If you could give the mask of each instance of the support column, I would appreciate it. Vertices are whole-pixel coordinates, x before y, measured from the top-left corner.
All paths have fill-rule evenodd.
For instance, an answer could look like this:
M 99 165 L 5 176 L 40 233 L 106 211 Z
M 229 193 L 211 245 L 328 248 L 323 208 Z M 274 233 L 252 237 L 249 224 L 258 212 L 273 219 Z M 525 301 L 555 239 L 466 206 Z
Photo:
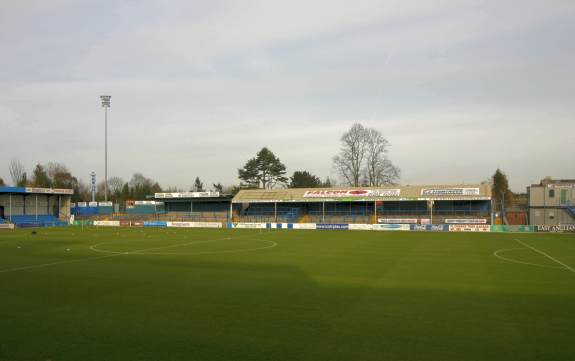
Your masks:
M 377 223 L 377 201 L 374 201 L 374 221 L 371 223 Z
M 325 202 L 322 202 L 322 223 L 325 223 Z
M 277 202 L 274 202 L 274 222 L 278 223 L 277 222 Z
M 229 222 L 232 222 L 233 220 L 233 203 L 230 202 L 229 220 Z
M 38 194 L 36 194 L 35 197 L 35 217 L 37 221 L 38 219 Z
M 12 195 L 10 192 L 9 197 L 9 217 L 11 224 L 12 222 Z

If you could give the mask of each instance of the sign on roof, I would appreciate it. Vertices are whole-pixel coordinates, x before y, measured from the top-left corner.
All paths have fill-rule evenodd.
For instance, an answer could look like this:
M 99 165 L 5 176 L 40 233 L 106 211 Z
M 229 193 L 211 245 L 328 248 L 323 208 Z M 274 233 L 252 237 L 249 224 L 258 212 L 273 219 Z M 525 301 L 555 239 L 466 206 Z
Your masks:
M 42 188 L 30 187 L 26 187 L 25 189 L 26 193 L 32 193 L 53 194 L 72 194 L 74 193 L 72 189 L 60 189 Z
M 422 196 L 480 196 L 480 188 L 424 188 L 420 191 Z
M 209 191 L 207 192 L 191 192 L 169 193 L 155 193 L 154 197 L 157 198 L 200 198 L 217 197 L 221 196 L 219 192 L 213 192 Z
M 364 189 L 340 190 L 334 189 L 336 190 L 328 190 L 306 191 L 303 196 L 305 198 L 355 198 L 378 197 L 399 197 L 401 192 L 400 189 L 380 189 L 382 190 Z

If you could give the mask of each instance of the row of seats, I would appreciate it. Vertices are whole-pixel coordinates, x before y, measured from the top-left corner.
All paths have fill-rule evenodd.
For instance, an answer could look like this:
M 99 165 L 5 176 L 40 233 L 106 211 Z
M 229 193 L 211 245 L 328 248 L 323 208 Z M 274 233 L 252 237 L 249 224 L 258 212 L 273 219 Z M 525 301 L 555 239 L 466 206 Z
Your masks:
M 45 227 L 64 226 L 67 224 L 56 217 L 51 215 L 12 215 L 10 221 L 18 227 Z

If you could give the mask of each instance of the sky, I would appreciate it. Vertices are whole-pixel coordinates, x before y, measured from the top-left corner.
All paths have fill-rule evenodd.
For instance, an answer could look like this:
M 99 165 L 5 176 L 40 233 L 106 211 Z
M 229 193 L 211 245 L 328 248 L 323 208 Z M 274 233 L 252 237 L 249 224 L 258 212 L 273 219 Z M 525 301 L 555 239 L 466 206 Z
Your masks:
M 488 179 L 499 166 L 508 176 L 512 190 L 521 191 L 546 176 L 575 179 L 575 4 L 572 0 L 416 1 L 329 0 L 251 1 L 140 0 L 136 1 L 22 0 L 0 2 L 0 177 L 10 184 L 9 161 L 17 157 L 31 173 L 35 164 L 56 161 L 66 164 L 75 176 L 88 183 L 91 170 L 97 173 L 100 181 L 104 173 L 104 114 L 99 97 L 102 93 L 112 95 L 109 117 L 109 176 L 120 176 L 127 181 L 137 171 L 167 186 L 189 189 L 197 175 L 206 183 L 238 184 L 237 170 L 263 146 L 270 148 L 292 172 L 305 169 L 323 178 L 337 179 L 331 160 L 338 153 L 340 136 L 356 122 L 380 130 L 390 143 L 389 157 L 401 170 L 401 184 L 477 183 Z

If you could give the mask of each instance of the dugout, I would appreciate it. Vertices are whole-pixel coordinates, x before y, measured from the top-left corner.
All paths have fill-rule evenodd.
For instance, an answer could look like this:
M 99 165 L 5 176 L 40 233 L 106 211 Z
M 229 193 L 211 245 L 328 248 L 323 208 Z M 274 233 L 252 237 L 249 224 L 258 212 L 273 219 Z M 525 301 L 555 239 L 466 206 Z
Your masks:
M 73 194 L 73 189 L 32 188 L 34 187 L 0 187 L 0 222 L 8 222 L 20 227 L 33 226 L 39 227 L 48 226 L 58 226 L 67 224 L 70 216 L 70 212 L 71 198 Z
M 409 186 L 317 188 L 256 190 L 241 190 L 232 200 L 233 221 L 240 222 L 326 223 L 402 223 L 425 224 L 491 224 L 491 188 L 489 184 L 463 185 L 431 185 Z

